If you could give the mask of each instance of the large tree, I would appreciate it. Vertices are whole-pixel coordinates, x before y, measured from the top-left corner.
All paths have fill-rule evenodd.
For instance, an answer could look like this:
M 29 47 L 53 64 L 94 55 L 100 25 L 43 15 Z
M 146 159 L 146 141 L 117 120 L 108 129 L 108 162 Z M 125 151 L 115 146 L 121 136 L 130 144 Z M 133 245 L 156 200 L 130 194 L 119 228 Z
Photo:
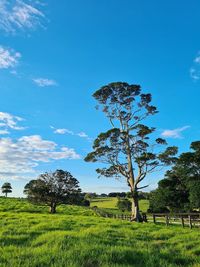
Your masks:
M 94 142 L 93 147 L 93 151 L 86 156 L 85 160 L 88 162 L 96 162 L 98 161 L 107 164 L 106 167 L 103 167 L 96 170 L 98 174 L 107 177 L 124 177 L 130 189 L 132 197 L 132 220 L 141 221 L 141 216 L 139 210 L 138 191 L 146 186 L 140 186 L 140 184 L 148 174 L 156 170 L 157 168 L 174 162 L 177 151 L 177 147 L 168 147 L 165 151 L 161 153 L 159 147 L 167 144 L 164 139 L 158 138 L 154 140 L 149 137 L 155 130 L 155 128 L 142 124 L 142 121 L 148 117 L 157 113 L 157 110 L 155 106 L 151 105 L 151 94 L 142 94 L 140 85 L 134 85 L 123 82 L 115 82 L 102 87 L 93 94 L 93 96 L 99 103 L 111 124 L 111 128 L 107 132 L 101 133 L 99 135 Z
M 158 184 L 158 189 L 152 192 L 150 199 L 150 207 L 153 212 L 168 208 L 171 211 L 188 211 L 200 208 L 200 141 L 196 141 L 191 143 L 191 151 L 183 153 L 179 156 L 172 170 L 166 172 L 165 178 L 161 180 Z
M 3 194 L 5 194 L 6 198 L 8 193 L 12 193 L 12 187 L 10 183 L 7 182 L 3 184 L 1 188 Z
M 196 141 L 191 143 L 190 147 L 191 151 L 184 153 L 181 154 L 177 163 L 173 169 L 173 171 L 177 173 L 181 176 L 183 181 L 185 182 L 185 186 L 186 186 L 189 192 L 189 195 L 190 209 L 200 209 L 200 141 Z
M 189 207 L 189 192 L 184 180 L 182 176 L 180 176 L 176 173 L 173 171 L 167 171 L 165 175 L 165 178 L 159 181 L 157 189 L 150 193 L 150 200 L 149 211 L 152 212 L 176 212 L 181 212 L 188 211 Z
M 45 204 L 50 206 L 50 212 L 55 214 L 57 205 L 64 203 L 72 204 L 76 202 L 80 195 L 80 191 L 79 184 L 78 180 L 72 176 L 69 172 L 61 170 L 57 170 L 54 172 L 44 173 L 39 176 L 37 180 L 32 180 L 25 186 L 24 191 L 30 201 L 34 203 Z

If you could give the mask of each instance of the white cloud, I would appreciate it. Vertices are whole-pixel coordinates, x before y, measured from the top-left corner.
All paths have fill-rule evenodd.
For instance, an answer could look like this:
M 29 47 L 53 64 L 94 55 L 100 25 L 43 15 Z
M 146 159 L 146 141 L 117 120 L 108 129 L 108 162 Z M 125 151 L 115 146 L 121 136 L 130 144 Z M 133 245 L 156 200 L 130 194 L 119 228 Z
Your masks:
M 77 134 L 78 136 L 84 138 L 88 138 L 88 136 L 85 132 L 81 132 Z
M 200 64 L 200 56 L 198 55 L 194 60 L 194 62 Z
M 34 168 L 38 166 L 41 162 L 48 162 L 52 160 L 69 159 L 79 159 L 80 157 L 73 148 L 63 147 L 59 149 L 56 143 L 48 140 L 44 140 L 38 135 L 33 135 L 31 136 L 23 136 L 16 140 L 9 138 L 0 138 L 0 174 L 7 176 L 23 176 L 34 172 Z
M 182 137 L 181 133 L 187 129 L 191 127 L 189 126 L 185 126 L 180 128 L 169 130 L 171 129 L 164 130 L 161 134 L 163 137 L 168 138 L 176 138 L 174 139 L 178 138 L 182 138 Z
M 21 57 L 21 54 L 19 52 L 15 52 L 13 49 L 5 48 L 1 46 L 0 47 L 0 69 L 4 69 L 13 68 L 17 66 L 18 62 L 18 61 Z
M 7 130 L 0 130 L 0 135 L 5 135 L 9 134 L 9 131 Z
M 0 0 L 0 28 L 6 32 L 9 33 L 14 33 L 18 30 L 35 29 L 39 26 L 42 26 L 43 22 L 41 21 L 45 19 L 45 17 L 44 13 L 40 10 L 41 4 L 40 6 L 39 1 L 25 0 Z
M 58 85 L 56 81 L 51 79 L 43 78 L 37 78 L 33 79 L 34 83 L 38 86 L 41 87 L 56 86 Z
M 69 134 L 74 135 L 73 131 L 63 128 L 59 128 L 61 129 L 55 129 L 54 133 L 61 134 Z
M 194 58 L 192 68 L 191 66 L 189 73 L 190 71 L 190 76 L 194 81 L 198 81 L 200 78 L 200 52 L 198 52 L 196 57 Z
M 90 137 L 84 132 L 81 132 L 77 134 L 76 135 L 82 138 L 85 138 L 87 141 L 92 142 L 93 139 Z
M 32 150 L 36 149 L 37 150 L 45 151 L 52 150 L 56 148 L 56 144 L 53 142 L 52 141 L 42 140 L 40 136 L 38 135 L 34 135 L 30 136 L 24 136 L 19 139 L 19 141 L 22 145 L 22 147 L 27 147 L 27 149 Z
M 196 81 L 200 79 L 200 71 L 194 68 L 191 68 L 190 71 L 190 77 L 194 80 Z
M 87 139 L 90 143 L 92 140 L 92 138 L 91 138 L 84 132 L 75 133 L 74 131 L 64 128 L 60 128 L 56 129 L 55 127 L 51 126 L 49 127 L 54 130 L 54 133 L 59 134 L 63 134 L 61 135 L 66 134 L 74 135 L 76 136 Z
M 24 119 L 20 118 L 22 117 L 15 116 L 11 114 L 4 112 L 0 112 L 0 134 L 4 134 L 9 133 L 8 129 L 17 130 L 24 130 L 25 128 L 26 127 L 18 126 L 18 123 L 24 120 Z

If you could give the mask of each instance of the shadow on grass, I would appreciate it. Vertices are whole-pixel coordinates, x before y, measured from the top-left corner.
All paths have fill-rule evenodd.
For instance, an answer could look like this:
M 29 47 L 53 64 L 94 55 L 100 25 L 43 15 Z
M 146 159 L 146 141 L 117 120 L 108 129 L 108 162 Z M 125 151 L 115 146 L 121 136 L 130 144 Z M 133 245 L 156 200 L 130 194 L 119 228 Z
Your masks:
M 42 233 L 33 232 L 35 233 L 29 233 L 25 235 L 14 236 L 10 237 L 10 236 L 5 237 L 1 237 L 0 242 L 0 246 L 4 247 L 5 246 L 12 246 L 14 245 L 20 247 L 26 246 L 25 247 L 31 244 L 32 240 L 39 236 Z

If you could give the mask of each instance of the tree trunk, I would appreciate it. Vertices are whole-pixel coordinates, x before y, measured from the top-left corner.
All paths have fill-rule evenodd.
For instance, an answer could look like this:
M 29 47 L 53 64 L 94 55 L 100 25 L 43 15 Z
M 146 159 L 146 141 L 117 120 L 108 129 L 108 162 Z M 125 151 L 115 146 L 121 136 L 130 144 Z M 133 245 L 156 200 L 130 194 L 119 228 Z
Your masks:
M 131 221 L 141 222 L 143 221 L 142 217 L 140 213 L 139 206 L 138 193 L 136 192 L 133 193 L 132 206 L 132 210 Z
M 131 221 L 142 222 L 143 220 L 139 210 L 139 205 L 137 188 L 136 187 L 134 174 L 134 170 L 132 162 L 132 158 L 130 146 L 129 131 L 128 129 L 127 131 L 126 148 L 127 156 L 128 170 L 129 176 L 128 183 L 131 189 L 132 195 L 132 210 Z
M 7 191 L 5 194 L 5 197 L 7 197 Z
M 50 206 L 50 213 L 54 214 L 55 212 L 56 214 L 56 203 L 54 202 L 52 202 Z

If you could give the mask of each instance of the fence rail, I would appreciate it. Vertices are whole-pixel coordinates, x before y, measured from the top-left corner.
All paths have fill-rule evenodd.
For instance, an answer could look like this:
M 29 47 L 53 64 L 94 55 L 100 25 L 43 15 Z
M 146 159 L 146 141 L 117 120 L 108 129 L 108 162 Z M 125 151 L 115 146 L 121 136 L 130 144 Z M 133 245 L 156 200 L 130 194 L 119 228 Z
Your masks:
M 200 213 L 177 213 L 171 214 L 167 213 L 163 214 L 154 213 L 150 215 L 148 215 L 148 220 L 151 221 L 156 224 L 157 223 L 165 223 L 167 226 L 172 225 L 182 225 L 182 227 L 186 227 L 187 226 L 192 229 L 194 227 L 200 227 Z
M 146 213 L 142 213 L 143 219 L 146 222 L 152 222 L 155 224 L 164 224 L 168 226 L 171 225 L 182 225 L 183 229 L 184 227 L 188 227 L 191 229 L 194 227 L 200 227 L 200 213 L 170 213 L 154 213 L 150 214 Z M 131 217 L 130 215 L 122 214 L 115 214 L 107 213 L 99 209 L 95 209 L 96 213 L 101 216 L 107 218 L 113 218 L 118 219 L 131 221 Z

